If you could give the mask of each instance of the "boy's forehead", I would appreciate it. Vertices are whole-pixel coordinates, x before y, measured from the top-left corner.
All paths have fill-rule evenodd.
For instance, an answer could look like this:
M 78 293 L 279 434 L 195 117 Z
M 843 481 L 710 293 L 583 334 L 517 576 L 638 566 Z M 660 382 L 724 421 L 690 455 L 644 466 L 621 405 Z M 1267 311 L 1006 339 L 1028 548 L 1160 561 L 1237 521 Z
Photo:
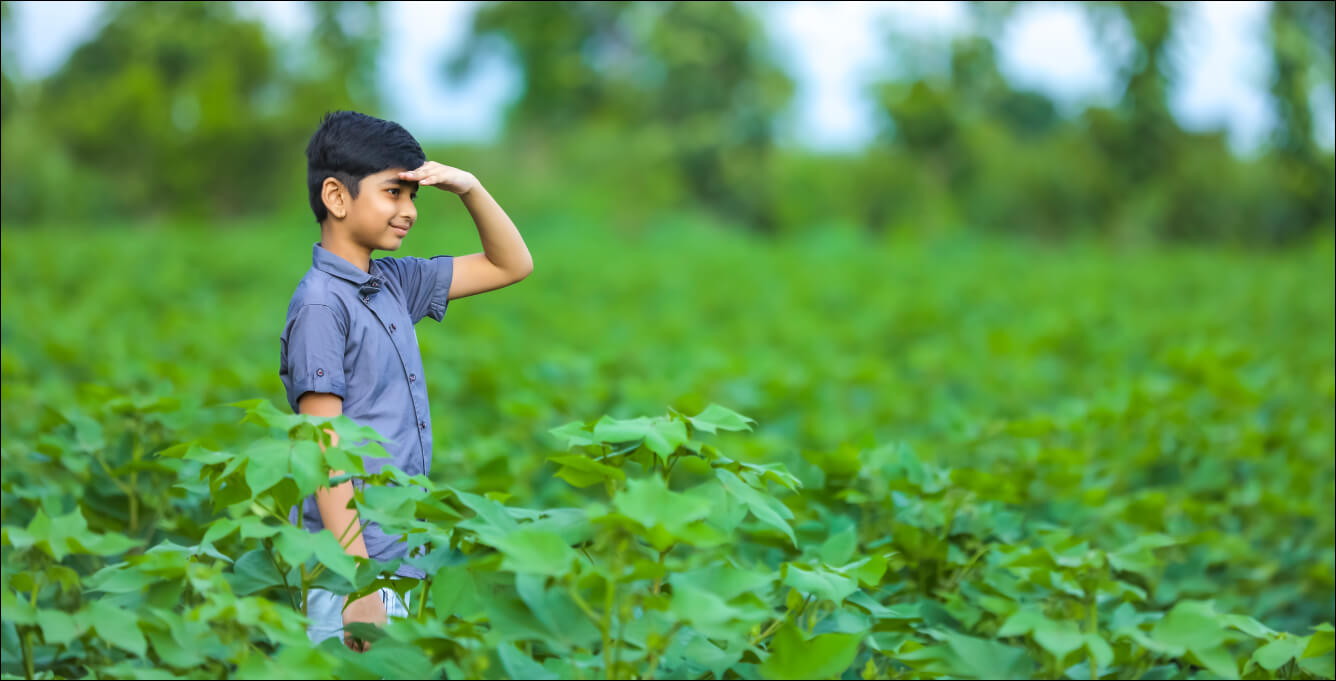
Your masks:
M 419 184 L 415 181 L 401 179 L 398 175 L 402 172 L 406 172 L 410 169 L 399 167 L 394 167 L 369 175 L 364 179 L 379 184 L 398 184 L 411 185 L 415 187 Z

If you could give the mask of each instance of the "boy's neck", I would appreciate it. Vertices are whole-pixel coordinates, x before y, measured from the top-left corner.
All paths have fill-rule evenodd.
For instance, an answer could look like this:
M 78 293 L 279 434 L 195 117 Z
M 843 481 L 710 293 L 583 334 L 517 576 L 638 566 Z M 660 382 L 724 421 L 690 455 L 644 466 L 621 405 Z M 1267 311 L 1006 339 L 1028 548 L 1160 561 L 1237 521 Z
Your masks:
M 371 255 L 372 250 L 361 245 L 344 235 L 340 235 L 336 231 L 327 226 L 322 227 L 320 245 L 326 250 L 341 257 L 365 272 L 369 272 Z

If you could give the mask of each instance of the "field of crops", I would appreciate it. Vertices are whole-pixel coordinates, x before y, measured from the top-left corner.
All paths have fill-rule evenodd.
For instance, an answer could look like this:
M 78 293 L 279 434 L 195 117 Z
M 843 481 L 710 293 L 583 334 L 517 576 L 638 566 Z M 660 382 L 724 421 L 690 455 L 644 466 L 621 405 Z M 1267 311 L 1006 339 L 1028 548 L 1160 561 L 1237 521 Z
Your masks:
M 555 219 L 518 221 L 537 266 L 530 278 L 505 290 L 452 301 L 444 322 L 417 325 L 436 430 L 432 476 L 408 480 L 392 469 L 366 479 L 395 485 L 358 496 L 362 515 L 406 532 L 429 579 L 409 582 L 411 617 L 363 634 L 376 640 L 368 654 L 306 641 L 302 594 L 312 585 L 359 594 L 378 588 L 383 565 L 353 562 L 329 535 L 310 535 L 279 520 L 334 469 L 359 470 L 357 450 L 316 447 L 314 420 L 289 414 L 276 369 L 288 296 L 308 266 L 317 228 L 305 218 L 203 226 L 6 229 L 3 242 L 3 670 L 8 678 L 1332 678 L 1336 601 L 1336 295 L 1332 239 L 1286 252 L 1055 247 L 964 237 L 872 242 L 841 230 L 782 243 L 746 238 L 689 220 L 665 221 L 642 235 L 621 235 Z M 480 251 L 472 226 L 423 223 L 398 256 Z M 346 443 L 366 435 L 345 419 L 334 422 Z

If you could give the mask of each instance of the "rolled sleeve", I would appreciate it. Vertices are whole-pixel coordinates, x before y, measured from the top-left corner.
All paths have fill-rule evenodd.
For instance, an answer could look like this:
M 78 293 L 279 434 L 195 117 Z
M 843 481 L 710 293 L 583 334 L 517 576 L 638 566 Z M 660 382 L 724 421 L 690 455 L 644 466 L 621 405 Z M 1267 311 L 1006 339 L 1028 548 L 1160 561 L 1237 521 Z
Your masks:
M 439 255 L 428 259 L 409 256 L 376 259 L 387 277 L 392 277 L 404 295 L 405 303 L 414 325 L 426 316 L 441 322 L 448 308 L 449 295 L 453 274 L 453 255 Z
M 292 317 L 284 342 L 284 357 L 280 372 L 292 411 L 298 412 L 298 399 L 306 392 L 332 393 L 346 399 L 347 393 L 343 364 L 347 336 L 330 306 L 318 304 L 309 304 L 300 307 Z
M 443 255 L 434 257 L 429 260 L 433 271 L 431 291 L 426 315 L 439 322 L 443 320 L 449 301 L 448 295 L 450 290 L 453 274 L 453 256 Z

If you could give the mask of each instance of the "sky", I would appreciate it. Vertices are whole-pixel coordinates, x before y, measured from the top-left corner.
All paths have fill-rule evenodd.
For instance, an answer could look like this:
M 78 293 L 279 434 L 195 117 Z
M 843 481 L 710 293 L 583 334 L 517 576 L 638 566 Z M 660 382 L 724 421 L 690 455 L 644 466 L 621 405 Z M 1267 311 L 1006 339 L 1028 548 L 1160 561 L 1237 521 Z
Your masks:
M 821 151 L 855 150 L 875 135 L 874 114 L 862 91 L 867 82 L 892 75 L 894 66 L 886 47 L 892 36 L 905 41 L 946 37 L 971 30 L 969 16 L 961 2 L 749 2 L 763 19 L 775 58 L 796 80 L 797 97 L 781 124 L 783 141 Z M 502 60 L 484 62 L 468 81 L 447 89 L 437 76 L 442 59 L 459 45 L 478 2 L 384 3 L 385 48 L 379 64 L 391 92 L 388 115 L 427 141 L 489 141 L 499 135 L 499 112 L 521 92 L 522 80 L 514 68 Z M 1265 39 L 1268 2 L 1204 2 L 1187 4 L 1187 17 L 1172 40 L 1181 76 L 1169 103 L 1181 124 L 1191 130 L 1227 129 L 1232 147 L 1244 154 L 1257 150 L 1275 121 L 1265 92 L 1272 65 Z M 1022 3 L 998 42 L 999 66 L 1013 85 L 1050 94 L 1066 112 L 1075 112 L 1089 104 L 1114 102 L 1121 88 L 1115 63 L 1097 48 L 1095 34 L 1080 8 L 1070 3 Z M 96 33 L 98 2 L 14 2 L 18 66 L 26 76 L 40 76 L 55 71 L 76 45 Z M 240 2 L 240 11 L 260 18 L 280 37 L 300 35 L 307 19 L 301 2 Z M 1315 94 L 1320 141 L 1330 149 L 1336 139 L 1331 92 Z M 1112 36 L 1116 44 L 1131 44 L 1125 36 Z

